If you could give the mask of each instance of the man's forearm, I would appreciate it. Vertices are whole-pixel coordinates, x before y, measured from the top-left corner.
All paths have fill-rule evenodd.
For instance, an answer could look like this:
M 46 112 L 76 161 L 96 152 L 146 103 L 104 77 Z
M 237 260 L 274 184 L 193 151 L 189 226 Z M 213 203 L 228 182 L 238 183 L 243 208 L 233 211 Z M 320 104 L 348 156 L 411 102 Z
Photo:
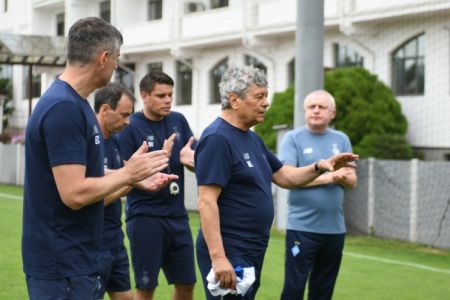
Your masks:
M 219 213 L 217 203 L 213 203 L 199 200 L 199 209 L 201 224 L 201 228 L 207 245 L 210 253 L 211 260 L 218 258 L 225 257 L 225 253 L 224 249 L 221 235 L 220 230 L 220 224 Z

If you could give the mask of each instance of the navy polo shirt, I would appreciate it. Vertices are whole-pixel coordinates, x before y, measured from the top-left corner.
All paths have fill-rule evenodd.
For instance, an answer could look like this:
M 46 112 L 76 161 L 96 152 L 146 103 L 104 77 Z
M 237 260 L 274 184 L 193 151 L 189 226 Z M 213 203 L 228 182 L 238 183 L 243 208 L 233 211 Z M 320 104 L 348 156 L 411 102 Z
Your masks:
M 123 235 L 121 218 L 122 212 L 122 205 L 120 199 L 116 199 L 104 209 L 104 224 L 101 247 L 104 250 L 111 249 L 123 245 L 124 233 Z M 113 170 L 121 168 L 123 165 L 121 154 L 118 142 L 115 136 L 105 139 L 105 151 L 104 164 L 105 168 Z
M 100 244 L 103 220 L 103 201 L 73 211 L 63 203 L 59 195 L 51 168 L 58 165 L 77 164 L 86 166 L 86 177 L 99 177 L 104 175 L 103 162 L 103 140 L 97 120 L 87 100 L 81 97 L 65 82 L 57 79 L 44 94 L 37 104 L 29 120 L 26 131 L 25 160 L 26 158 L 23 214 L 22 251 L 24 272 L 30 276 L 46 279 L 56 279 L 79 275 L 96 273 L 99 267 L 97 259 Z
M 156 192 L 148 192 L 134 188 L 127 196 L 126 214 L 127 220 L 136 215 L 142 215 L 160 217 L 182 217 L 187 216 L 184 204 L 184 166 L 180 161 L 179 154 L 181 150 L 193 135 L 187 121 L 184 116 L 180 113 L 172 111 L 160 121 L 153 121 L 146 118 L 142 112 L 136 112 L 130 118 L 130 124 L 121 131 L 118 135 L 122 155 L 123 159 L 128 160 L 135 151 L 146 141 L 149 147 L 149 151 L 158 150 L 162 149 L 164 141 L 173 133 L 177 134 L 170 159 L 169 168 L 165 172 L 176 174 L 180 177 L 176 182 L 179 186 L 179 193 L 175 195 L 170 194 L 169 185 Z
M 244 255 L 258 255 L 264 252 L 267 246 L 274 215 L 274 209 L 271 188 L 272 174 L 282 167 L 281 163 L 266 147 L 258 135 L 251 130 L 245 131 L 233 126 L 221 118 L 217 118 L 210 126 L 205 129 L 197 146 L 195 156 L 197 185 L 220 185 L 223 189 L 218 200 L 220 220 L 220 228 L 224 246 L 227 256 Z M 201 230 L 199 237 L 203 238 Z M 208 249 L 198 249 L 206 251 Z

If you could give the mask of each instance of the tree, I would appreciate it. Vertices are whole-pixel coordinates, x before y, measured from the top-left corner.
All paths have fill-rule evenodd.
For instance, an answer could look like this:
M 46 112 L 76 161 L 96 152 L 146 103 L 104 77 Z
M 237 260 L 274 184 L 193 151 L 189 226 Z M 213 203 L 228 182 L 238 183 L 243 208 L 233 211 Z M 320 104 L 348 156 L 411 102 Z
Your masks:
M 0 76 L 0 95 L 3 99 L 3 120 L 0 120 L 3 124 L 3 130 L 7 129 L 9 117 L 13 112 L 14 108 L 12 104 L 12 90 L 11 79 L 9 78 L 1 78 Z M 0 73 L 2 69 L 2 68 L 1 64 L 0 67 Z M 3 133 L 1 132 L 0 132 L 1 135 Z
M 336 117 L 332 124 L 335 128 L 344 132 L 349 136 L 355 152 L 362 157 L 392 158 L 399 159 L 409 159 L 413 157 L 413 152 L 405 137 L 407 129 L 407 121 L 401 111 L 401 107 L 390 89 L 386 86 L 374 75 L 362 68 L 336 68 L 325 73 L 325 89 L 334 96 L 338 108 Z M 292 86 L 284 92 L 275 94 L 265 122 L 255 127 L 256 130 L 271 149 L 275 150 L 276 132 L 268 130 L 277 124 L 286 124 L 293 126 L 293 112 L 294 92 Z

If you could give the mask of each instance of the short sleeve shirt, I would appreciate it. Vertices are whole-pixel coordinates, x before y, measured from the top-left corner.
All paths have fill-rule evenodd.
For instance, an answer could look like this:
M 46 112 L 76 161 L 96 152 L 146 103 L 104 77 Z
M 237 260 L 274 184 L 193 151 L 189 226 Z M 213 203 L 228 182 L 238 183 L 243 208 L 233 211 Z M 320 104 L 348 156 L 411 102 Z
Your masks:
M 103 162 L 103 140 L 97 120 L 87 100 L 80 97 L 72 87 L 63 81 L 57 79 L 44 94 L 38 102 L 29 120 L 26 131 L 25 158 L 26 162 L 25 171 L 22 244 L 23 266 L 26 274 L 42 279 L 56 279 L 97 272 L 99 268 L 97 258 L 100 245 L 103 220 L 103 201 L 73 211 L 63 203 L 58 192 L 52 171 L 52 167 L 69 164 L 77 164 L 86 166 L 86 177 L 99 177 L 104 175 Z
M 104 209 L 104 225 L 101 245 L 103 250 L 111 249 L 123 245 L 124 234 L 123 234 L 121 221 L 122 209 L 121 199 L 116 199 Z M 113 170 L 121 168 L 123 165 L 118 142 L 114 135 L 105 140 L 105 147 L 104 166 L 108 169 Z
M 307 188 L 293 189 L 289 191 L 288 202 L 288 208 L 287 229 L 319 233 L 332 234 L 344 233 L 346 230 L 343 209 L 342 207 L 344 194 L 343 188 L 337 184 L 331 184 Z M 339 153 L 352 152 L 352 149 L 349 138 L 342 132 L 328 128 L 324 134 L 316 134 L 311 132 L 305 126 L 288 132 L 284 137 L 281 144 L 279 158 L 285 164 L 292 165 L 298 167 L 309 165 L 321 159 L 327 159 L 332 156 Z
M 143 142 L 147 142 L 150 151 L 159 150 L 163 147 L 164 140 L 174 133 L 176 133 L 176 138 L 170 159 L 169 168 L 163 172 L 176 174 L 180 177 L 176 182 L 179 187 L 179 194 L 170 194 L 170 185 L 163 188 L 156 192 L 150 192 L 134 189 L 127 195 L 127 201 L 126 210 L 127 220 L 136 215 L 143 215 L 159 217 L 179 217 L 188 216 L 184 204 L 184 166 L 180 161 L 179 154 L 181 150 L 193 135 L 187 121 L 183 115 L 173 111 L 160 121 L 154 121 L 147 119 L 142 112 L 136 112 L 130 118 L 130 124 L 126 127 L 117 135 L 120 143 L 122 157 L 126 160 L 141 146 Z
M 233 126 L 221 118 L 217 118 L 203 133 L 197 146 L 195 156 L 196 176 L 198 185 L 220 185 L 223 189 L 218 200 L 220 220 L 220 226 L 224 247 L 227 255 L 258 255 L 265 252 L 267 245 L 274 214 L 273 198 L 271 188 L 272 174 L 282 167 L 281 163 L 267 148 L 259 137 L 253 131 L 243 131 Z M 202 247 L 198 243 L 197 247 Z

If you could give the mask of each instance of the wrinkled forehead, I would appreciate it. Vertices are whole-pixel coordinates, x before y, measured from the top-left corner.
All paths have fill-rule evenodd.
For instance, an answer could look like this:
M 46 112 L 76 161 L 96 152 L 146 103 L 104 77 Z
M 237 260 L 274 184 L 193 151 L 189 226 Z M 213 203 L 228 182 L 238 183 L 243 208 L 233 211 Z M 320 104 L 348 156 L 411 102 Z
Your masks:
M 253 83 L 253 85 L 252 83 L 246 93 L 247 94 L 249 95 L 260 94 L 260 93 L 265 94 L 267 93 L 268 89 L 266 86 L 259 86 Z

